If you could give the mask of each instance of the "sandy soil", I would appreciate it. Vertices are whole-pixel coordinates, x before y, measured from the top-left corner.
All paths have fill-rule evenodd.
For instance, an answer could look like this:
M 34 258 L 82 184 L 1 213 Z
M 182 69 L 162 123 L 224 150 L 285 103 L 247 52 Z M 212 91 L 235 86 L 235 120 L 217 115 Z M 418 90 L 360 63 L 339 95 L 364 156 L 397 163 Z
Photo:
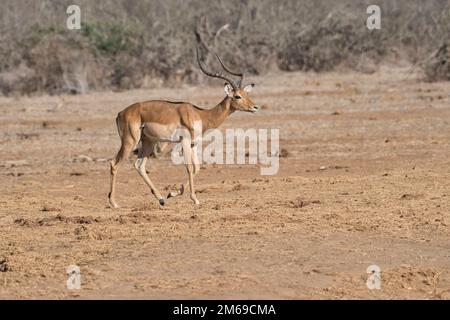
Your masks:
M 405 69 L 385 68 L 374 74 L 276 74 L 255 80 L 254 100 L 265 106 L 259 114 L 233 114 L 221 128 L 280 128 L 280 145 L 288 154 L 280 159 L 280 172 L 274 176 L 260 176 L 258 165 L 205 165 L 196 179 L 200 206 L 195 206 L 186 195 L 171 200 L 161 208 L 132 167 L 132 158 L 119 170 L 117 199 L 122 208 L 115 212 L 107 206 L 109 175 L 107 160 L 112 158 L 120 145 L 114 121 L 117 112 L 133 102 L 159 98 L 190 101 L 208 108 L 223 98 L 222 87 L 193 87 L 94 94 L 62 97 L 0 98 L 0 298 L 87 298 L 107 298 L 168 299 L 174 298 L 377 299 L 450 299 L 450 92 L 448 83 L 426 84 L 405 76 Z M 163 192 L 186 180 L 185 170 L 164 159 L 150 162 L 148 170 L 153 180 Z M 66 267 L 72 264 L 81 267 L 81 290 L 67 290 L 66 285 Z M 381 290 L 368 290 L 366 268 L 374 264 L 381 268 Z

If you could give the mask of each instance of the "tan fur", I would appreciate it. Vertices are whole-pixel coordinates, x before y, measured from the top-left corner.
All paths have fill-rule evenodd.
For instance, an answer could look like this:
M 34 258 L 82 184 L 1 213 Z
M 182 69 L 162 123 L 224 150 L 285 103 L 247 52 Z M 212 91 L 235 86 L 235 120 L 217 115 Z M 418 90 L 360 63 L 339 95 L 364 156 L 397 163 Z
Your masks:
M 117 115 L 116 122 L 121 141 L 121 146 L 115 158 L 110 164 L 111 180 L 109 198 L 110 205 L 114 208 L 118 207 L 115 201 L 115 184 L 118 167 L 123 160 L 128 158 L 129 154 L 136 148 L 139 142 L 142 144 L 138 152 L 138 158 L 135 164 L 136 169 L 159 201 L 162 206 L 165 200 L 147 175 L 145 165 L 148 158 L 155 154 L 155 150 L 160 147 L 166 148 L 170 142 L 171 134 L 174 130 L 181 128 L 186 129 L 194 136 L 194 123 L 201 121 L 202 127 L 202 133 L 211 128 L 216 128 L 232 113 L 236 110 L 254 112 L 259 109 L 249 97 L 245 89 L 239 89 L 235 92 L 226 87 L 227 96 L 221 102 L 211 109 L 201 109 L 189 103 L 181 102 L 174 102 L 158 100 L 136 103 L 126 108 Z M 195 148 L 190 141 L 181 141 L 189 177 L 190 191 L 190 197 L 195 204 L 199 203 L 196 197 L 193 178 L 200 168 L 196 155 Z M 183 194 L 185 188 L 183 184 L 178 191 L 169 193 L 169 197 Z M 234 99 L 238 95 L 241 99 Z

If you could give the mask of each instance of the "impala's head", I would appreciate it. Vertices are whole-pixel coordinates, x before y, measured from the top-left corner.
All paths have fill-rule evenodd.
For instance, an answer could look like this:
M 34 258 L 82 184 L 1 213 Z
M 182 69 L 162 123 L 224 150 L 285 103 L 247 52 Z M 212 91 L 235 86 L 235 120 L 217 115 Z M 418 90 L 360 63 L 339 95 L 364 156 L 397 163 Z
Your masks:
M 234 89 L 233 86 L 228 83 L 226 83 L 224 88 L 227 95 L 231 101 L 231 109 L 234 111 L 243 111 L 250 112 L 254 113 L 260 110 L 259 106 L 255 104 L 249 96 L 249 94 L 252 90 L 255 84 L 250 84 L 245 86 L 241 88 Z
M 205 69 L 200 60 L 199 51 L 199 47 L 197 44 L 197 60 L 200 68 L 203 73 L 208 76 L 222 79 L 226 81 L 224 89 L 227 95 L 231 102 L 230 104 L 232 111 L 245 111 L 254 113 L 260 110 L 260 107 L 253 102 L 249 96 L 249 94 L 254 86 L 255 84 L 243 85 L 244 76 L 244 72 L 235 72 L 226 67 L 223 62 L 221 58 L 216 53 L 212 52 L 215 56 L 224 70 L 230 74 L 239 77 L 238 83 L 234 81 L 228 75 L 228 77 L 220 73 L 214 73 L 209 71 Z M 198 44 L 202 44 L 209 51 L 211 51 L 206 44 L 202 41 L 200 36 L 198 32 L 195 32 L 197 39 Z

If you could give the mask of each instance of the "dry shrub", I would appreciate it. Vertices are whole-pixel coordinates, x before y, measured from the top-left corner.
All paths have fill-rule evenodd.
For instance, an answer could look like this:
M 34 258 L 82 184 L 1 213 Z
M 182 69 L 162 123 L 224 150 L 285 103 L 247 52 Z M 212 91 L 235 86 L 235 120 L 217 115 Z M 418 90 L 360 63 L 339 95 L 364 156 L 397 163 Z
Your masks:
M 356 68 L 359 57 L 372 55 L 374 58 L 381 57 L 386 53 L 385 46 L 376 46 L 380 43 L 379 34 L 375 31 L 370 31 L 362 25 L 361 21 L 365 21 L 353 16 L 346 17 L 349 13 L 344 12 L 330 13 L 324 20 L 320 20 L 310 25 L 300 28 L 300 32 L 294 34 L 286 40 L 278 56 L 280 69 L 288 71 L 307 71 L 312 70 L 317 72 L 324 71 L 329 71 L 344 63 L 351 68 Z
M 450 53 L 448 44 L 443 44 L 431 57 L 424 65 L 424 69 L 425 77 L 427 81 L 450 81 Z
M 321 0 L 232 0 L 226 1 L 180 0 L 105 0 L 93 2 L 89 0 L 77 0 L 82 12 L 82 30 L 72 31 L 65 28 L 65 9 L 71 2 L 67 0 L 19 0 L 5 2 L 0 13 L 0 92 L 4 94 L 43 92 L 59 94 L 63 92 L 82 93 L 92 90 L 107 89 L 118 90 L 166 85 L 177 86 L 207 81 L 198 70 L 195 60 L 194 28 L 198 28 L 213 50 L 218 52 L 232 69 L 243 69 L 254 75 L 277 69 L 288 71 L 328 71 L 337 68 L 355 70 L 359 72 L 373 72 L 382 61 L 406 61 L 415 64 L 450 39 L 450 1 L 432 0 L 380 0 L 376 2 L 382 9 L 382 30 L 368 30 L 365 25 L 367 17 L 366 8 L 374 1 L 366 0 L 345 0 L 341 1 Z M 425 72 L 428 80 L 448 79 L 448 64 L 442 62 L 445 54 L 441 53 L 428 63 Z M 205 62 L 213 69 L 220 67 L 210 55 Z
M 26 56 L 26 60 L 29 66 L 35 70 L 34 82 L 36 91 L 43 91 L 51 93 L 59 93 L 63 92 L 78 93 L 85 93 L 90 89 L 95 89 L 100 88 L 99 81 L 101 77 L 101 72 L 92 54 L 87 49 L 80 46 L 71 39 L 65 38 L 59 35 L 55 35 L 46 38 L 41 41 L 33 48 L 29 52 Z
M 15 92 L 24 93 L 28 93 L 36 91 L 35 86 L 36 71 L 33 69 L 28 67 L 25 62 L 21 62 L 15 69 L 4 71 L 0 73 L 0 88 L 3 93 L 8 95 Z

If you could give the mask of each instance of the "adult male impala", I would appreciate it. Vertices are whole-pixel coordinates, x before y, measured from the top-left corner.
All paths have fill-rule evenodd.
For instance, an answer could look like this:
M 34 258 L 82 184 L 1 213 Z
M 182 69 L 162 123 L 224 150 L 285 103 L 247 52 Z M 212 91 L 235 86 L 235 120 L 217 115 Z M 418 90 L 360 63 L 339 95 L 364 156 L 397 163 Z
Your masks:
M 119 113 L 116 119 L 116 123 L 121 141 L 121 146 L 115 158 L 110 164 L 111 180 L 109 198 L 110 205 L 114 208 L 118 208 L 115 199 L 115 184 L 117 171 L 120 164 L 141 142 L 138 151 L 138 158 L 135 163 L 135 167 L 161 205 L 165 204 L 165 200 L 146 173 L 145 166 L 148 158 L 156 153 L 156 149 L 162 145 L 166 146 L 171 142 L 181 142 L 189 179 L 190 195 L 195 204 L 199 204 L 195 191 L 193 177 L 201 169 L 197 157 L 196 146 L 193 142 L 195 131 L 203 134 L 206 130 L 216 128 L 231 114 L 235 111 L 257 112 L 260 108 L 247 96 L 255 84 L 243 86 L 244 74 L 230 71 L 223 63 L 220 57 L 216 53 L 215 55 L 223 69 L 227 72 L 240 78 L 236 84 L 231 78 L 219 73 L 214 73 L 206 70 L 200 61 L 198 44 L 197 46 L 197 61 L 202 72 L 208 76 L 225 80 L 225 90 L 226 96 L 221 102 L 211 109 L 202 109 L 188 102 L 174 102 L 159 100 L 140 102 L 131 105 Z M 175 133 L 180 129 L 188 130 L 191 138 L 185 136 L 179 141 Z M 184 192 L 186 182 L 179 190 L 169 193 L 168 198 L 180 195 Z M 197 33 L 197 42 L 202 42 Z M 201 129 L 197 128 L 200 123 Z

